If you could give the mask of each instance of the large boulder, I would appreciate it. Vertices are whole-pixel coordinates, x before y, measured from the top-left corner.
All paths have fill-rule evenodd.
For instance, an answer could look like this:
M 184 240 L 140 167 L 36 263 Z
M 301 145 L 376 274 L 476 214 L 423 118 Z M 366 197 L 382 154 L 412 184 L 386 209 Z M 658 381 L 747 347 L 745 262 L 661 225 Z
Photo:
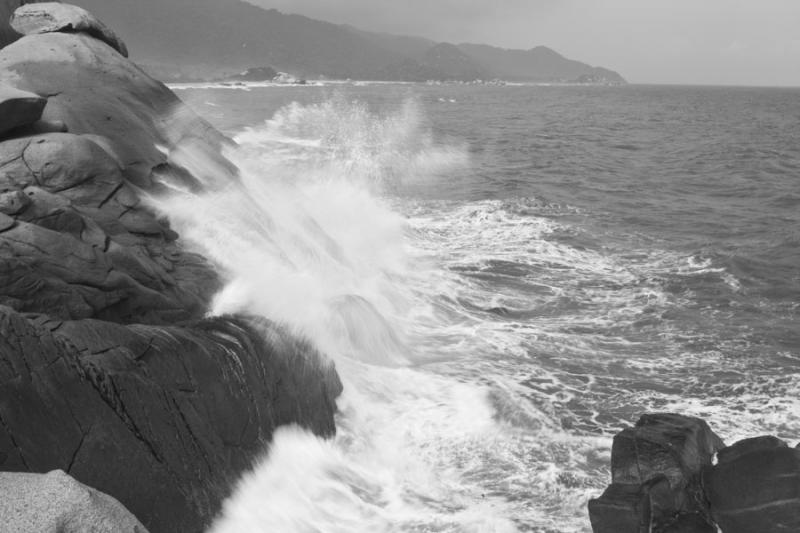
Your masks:
M 706 467 L 703 479 L 713 516 L 725 533 L 786 533 L 800 531 L 800 449 L 788 447 L 786 443 L 774 437 L 757 437 L 737 442 L 719 453 L 717 465 Z
M 33 93 L 19 90 L 1 83 L 0 84 L 0 118 L 0 136 L 5 134 L 14 129 L 33 124 L 39 120 L 46 104 L 47 100 Z
M 112 31 L 85 9 L 73 5 L 56 2 L 44 2 L 24 5 L 15 10 L 10 20 L 10 24 L 13 29 L 22 35 L 58 32 L 72 33 L 77 32 L 83 32 L 107 44 L 124 56 L 128 56 L 127 48 L 123 41 Z
M 48 0 L 0 0 L 0 49 L 22 37 L 19 33 L 12 29 L 9 23 L 11 17 L 17 8 L 24 4 L 29 4 L 47 1 Z
M 0 514 L 3 520 L 3 531 L 50 533 L 147 533 L 145 527 L 115 499 L 80 483 L 61 470 L 56 470 L 46 474 L 0 473 Z
M 251 466 L 255 457 L 264 452 L 276 426 L 296 423 L 322 436 L 334 434 L 333 415 L 341 385 L 332 366 L 312 348 L 269 322 L 226 317 L 204 320 L 179 327 L 134 325 L 126 326 L 96 320 L 60 321 L 41 315 L 23 315 L 0 306 L 0 470 L 39 472 L 61 469 L 83 483 L 114 496 L 154 532 L 199 531 L 209 525 L 240 474 Z
M 132 62 L 98 40 L 84 33 L 46 33 L 29 35 L 0 50 L 0 81 L 16 88 L 48 97 L 48 103 L 43 113 L 43 120 L 63 123 L 70 133 L 99 135 L 108 140 L 110 149 L 121 162 L 123 174 L 131 183 L 145 190 L 152 190 L 158 177 L 188 180 L 187 186 L 198 186 L 188 172 L 180 172 L 187 161 L 169 157 L 170 152 L 180 152 L 184 146 L 198 147 L 205 158 L 203 165 L 214 169 L 215 177 L 226 184 L 236 177 L 236 170 L 220 153 L 230 141 L 190 110 L 163 84 L 151 78 Z
M 100 318 L 121 322 L 167 323 L 201 317 L 212 295 L 221 286 L 218 277 L 203 258 L 182 249 L 169 225 L 142 205 L 134 189 L 124 180 L 119 160 L 102 146 L 107 143 L 95 136 L 53 133 L 0 142 L 0 211 L 15 218 L 16 222 L 0 230 L 0 297 L 0 303 L 20 311 L 46 313 L 63 319 Z
M 722 440 L 699 418 L 664 413 L 643 415 L 634 427 L 624 429 L 614 437 L 612 449 L 612 483 L 603 495 L 589 502 L 590 519 L 595 533 L 655 531 L 676 531 L 673 526 L 680 521 L 690 521 L 698 523 L 693 531 L 715 531 L 703 490 L 701 479 L 703 468 L 710 465 L 715 454 L 725 446 Z

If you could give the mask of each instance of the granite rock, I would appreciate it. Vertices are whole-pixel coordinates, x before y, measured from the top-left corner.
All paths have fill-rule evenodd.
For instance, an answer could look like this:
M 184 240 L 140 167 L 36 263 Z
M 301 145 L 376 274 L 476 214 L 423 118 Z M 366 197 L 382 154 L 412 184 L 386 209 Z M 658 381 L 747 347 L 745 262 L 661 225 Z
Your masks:
M 784 533 L 800 531 L 800 449 L 792 448 L 776 437 L 764 436 L 739 441 L 719 453 L 717 465 L 706 467 L 703 477 L 704 484 L 714 518 L 725 533 Z
M 67 33 L 80 32 L 85 33 L 105 43 L 124 56 L 128 57 L 128 51 L 124 42 L 112 31 L 85 9 L 69 4 L 57 2 L 41 2 L 32 4 L 25 4 L 15 10 L 10 20 L 10 25 L 14 30 L 23 35 L 57 32 L 63 32 Z
M 49 533 L 147 533 L 145 527 L 115 499 L 80 483 L 61 470 L 55 470 L 45 474 L 11 473 L 0 473 L 0 515 L 3 519 L 3 531 Z
M 48 100 L 28 91 L 23 91 L 7 85 L 0 83 L 0 124 L 0 136 L 7 134 L 15 129 L 31 125 L 39 121 L 46 104 Z

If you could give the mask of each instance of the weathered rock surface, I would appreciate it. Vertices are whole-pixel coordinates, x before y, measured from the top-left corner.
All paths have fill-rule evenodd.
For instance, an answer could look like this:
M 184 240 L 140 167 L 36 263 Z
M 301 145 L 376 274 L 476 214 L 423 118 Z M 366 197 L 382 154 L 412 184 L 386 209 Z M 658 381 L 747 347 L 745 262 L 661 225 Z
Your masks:
M 668 480 L 663 476 L 656 476 L 641 484 L 612 483 L 606 490 L 600 498 L 591 500 L 589 504 L 590 519 L 595 533 L 632 533 L 649 532 L 660 523 L 665 522 L 674 512 L 674 496 Z
M 0 470 L 41 472 L 60 468 L 82 482 L 117 498 L 152 531 L 199 531 L 211 521 L 239 474 L 251 466 L 251 460 L 264 451 L 274 429 L 281 424 L 297 423 L 322 435 L 333 435 L 334 399 L 342 389 L 334 370 L 316 351 L 273 324 L 227 317 L 205 320 L 181 327 L 135 325 L 125 326 L 97 320 L 55 321 L 43 315 L 23 315 L 0 306 L 0 462 Z
M 80 483 L 62 471 L 56 470 L 46 474 L 0 473 L 0 515 L 4 519 L 0 528 L 4 531 L 48 533 L 148 533 L 143 525 L 115 499 Z
M 595 533 L 630 533 L 668 531 L 680 519 L 681 515 L 693 515 L 692 520 L 701 524 L 694 529 L 701 531 L 703 521 L 709 532 L 714 530 L 701 482 L 702 469 L 710 464 L 715 453 L 724 447 L 724 443 L 701 419 L 673 414 L 647 414 L 642 416 L 634 427 L 625 429 L 614 438 L 612 450 L 612 484 L 601 497 L 589 503 L 590 517 Z
M 134 185 L 149 190 L 154 186 L 153 172 L 168 173 L 179 163 L 168 158 L 167 152 L 179 150 L 184 145 L 202 146 L 202 153 L 232 179 L 236 171 L 219 152 L 230 141 L 191 111 L 165 86 L 146 75 L 139 67 L 96 39 L 86 34 L 47 33 L 27 36 L 0 50 L 0 81 L 16 88 L 48 97 L 48 104 L 43 113 L 43 120 L 62 122 L 70 133 L 99 135 L 107 139 L 123 166 L 123 175 Z M 186 172 L 173 172 L 177 178 L 187 178 Z
M 128 51 L 124 42 L 112 31 L 86 10 L 77 6 L 55 2 L 40 2 L 42 3 L 24 5 L 15 10 L 10 20 L 10 25 L 14 30 L 23 35 L 58 32 L 83 32 L 107 44 L 124 56 L 128 57 Z
M 22 5 L 42 2 L 47 0 L 0 0 L 0 48 L 4 47 L 20 38 L 20 34 L 11 28 L 9 21 L 15 10 Z
M 740 441 L 720 452 L 717 465 L 705 469 L 703 480 L 714 518 L 725 533 L 784 533 L 800 531 L 800 450 L 788 447 L 786 443 L 774 437 L 758 437 Z
M 33 93 L 16 89 L 0 83 L 0 135 L 3 135 L 10 131 L 20 127 L 32 125 L 39 120 L 46 104 L 47 100 Z
M 216 276 L 202 258 L 182 250 L 168 225 L 142 206 L 134 189 L 126 183 L 119 162 L 90 136 L 64 133 L 52 133 L 0 142 L 0 212 L 16 216 L 16 224 L 0 231 L 0 303 L 20 311 L 46 313 L 64 319 L 103 318 L 120 322 L 140 321 L 161 323 L 200 317 L 205 310 L 208 299 L 219 286 Z
M 724 533 L 786 533 L 800 531 L 800 445 L 793 449 L 777 437 L 765 436 L 742 440 L 727 448 L 701 419 L 670 414 L 643 415 L 634 428 L 626 428 L 615 437 L 612 452 L 612 470 L 613 482 L 600 497 L 589 502 L 590 519 L 594 533 L 716 533 L 719 529 Z
M 78 481 L 119 499 L 151 532 L 200 531 L 211 521 L 239 475 L 265 450 L 274 430 L 282 424 L 298 424 L 320 435 L 334 434 L 335 399 L 342 389 L 333 366 L 311 346 L 268 321 L 238 317 L 203 318 L 211 297 L 222 286 L 219 276 L 204 258 L 187 250 L 168 222 L 141 200 L 145 194 L 159 194 L 171 187 L 200 189 L 223 186 L 237 179 L 236 170 L 220 153 L 229 141 L 188 109 L 172 93 L 110 47 L 85 32 L 31 34 L 0 50 L 0 82 L 48 98 L 41 119 L 0 142 L 0 471 L 44 472 L 61 469 Z
M 614 483 L 641 484 L 658 475 L 666 476 L 676 496 L 676 510 L 686 512 L 697 511 L 706 512 L 700 481 L 703 466 L 710 464 L 715 453 L 725 447 L 723 442 L 702 419 L 672 414 L 647 414 L 642 416 L 633 428 L 627 428 L 615 436 L 612 451 L 612 479 Z

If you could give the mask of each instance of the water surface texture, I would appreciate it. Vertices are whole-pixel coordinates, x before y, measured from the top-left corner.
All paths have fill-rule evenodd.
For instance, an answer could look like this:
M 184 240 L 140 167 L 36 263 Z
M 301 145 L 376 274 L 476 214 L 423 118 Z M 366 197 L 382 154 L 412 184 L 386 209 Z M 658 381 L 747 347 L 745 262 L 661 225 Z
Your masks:
M 213 531 L 380 532 L 589 532 L 586 500 L 600 493 L 608 481 L 611 436 L 645 411 L 672 411 L 704 417 L 726 441 L 768 433 L 796 442 L 800 429 L 800 90 L 666 87 L 431 86 L 400 84 L 362 84 L 332 87 L 196 88 L 179 91 L 184 100 L 241 144 L 229 154 L 242 169 L 242 185 L 158 201 L 180 233 L 218 264 L 228 281 L 212 312 L 245 311 L 282 321 L 308 337 L 335 360 L 344 384 L 336 440 L 324 442 L 297 428 L 281 429 L 261 464 L 243 479 Z

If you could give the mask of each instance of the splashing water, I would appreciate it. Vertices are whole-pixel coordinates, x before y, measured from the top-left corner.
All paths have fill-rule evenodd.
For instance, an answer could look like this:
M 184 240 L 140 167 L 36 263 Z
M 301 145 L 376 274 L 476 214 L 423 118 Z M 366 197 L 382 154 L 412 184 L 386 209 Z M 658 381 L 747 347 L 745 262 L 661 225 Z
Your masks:
M 169 217 L 184 238 L 217 264 L 227 283 L 213 304 L 212 313 L 249 312 L 288 324 L 336 360 L 345 388 L 339 402 L 338 437 L 327 442 L 297 428 L 278 429 L 266 457 L 243 479 L 214 526 L 213 532 L 332 532 L 457 531 L 499 533 L 518 531 L 586 531 L 585 500 L 598 489 L 589 473 L 607 458 L 608 439 L 568 436 L 551 414 L 529 401 L 529 391 L 492 369 L 504 356 L 523 357 L 522 336 L 509 331 L 508 321 L 490 322 L 470 302 L 486 302 L 485 307 L 515 308 L 513 298 L 483 294 L 481 287 L 445 265 L 441 249 L 491 245 L 492 231 L 504 231 L 505 218 L 485 224 L 448 205 L 420 214 L 415 204 L 401 204 L 387 194 L 406 183 L 446 178 L 464 170 L 470 163 L 464 147 L 437 145 L 413 100 L 388 117 L 375 116 L 365 105 L 339 97 L 315 106 L 287 105 L 262 127 L 248 129 L 236 137 L 239 146 L 226 155 L 241 169 L 241 180 L 202 194 L 183 193 L 148 200 Z M 548 229 L 545 219 L 513 219 L 514 232 L 533 243 Z M 496 205 L 474 205 L 482 217 L 500 217 Z

